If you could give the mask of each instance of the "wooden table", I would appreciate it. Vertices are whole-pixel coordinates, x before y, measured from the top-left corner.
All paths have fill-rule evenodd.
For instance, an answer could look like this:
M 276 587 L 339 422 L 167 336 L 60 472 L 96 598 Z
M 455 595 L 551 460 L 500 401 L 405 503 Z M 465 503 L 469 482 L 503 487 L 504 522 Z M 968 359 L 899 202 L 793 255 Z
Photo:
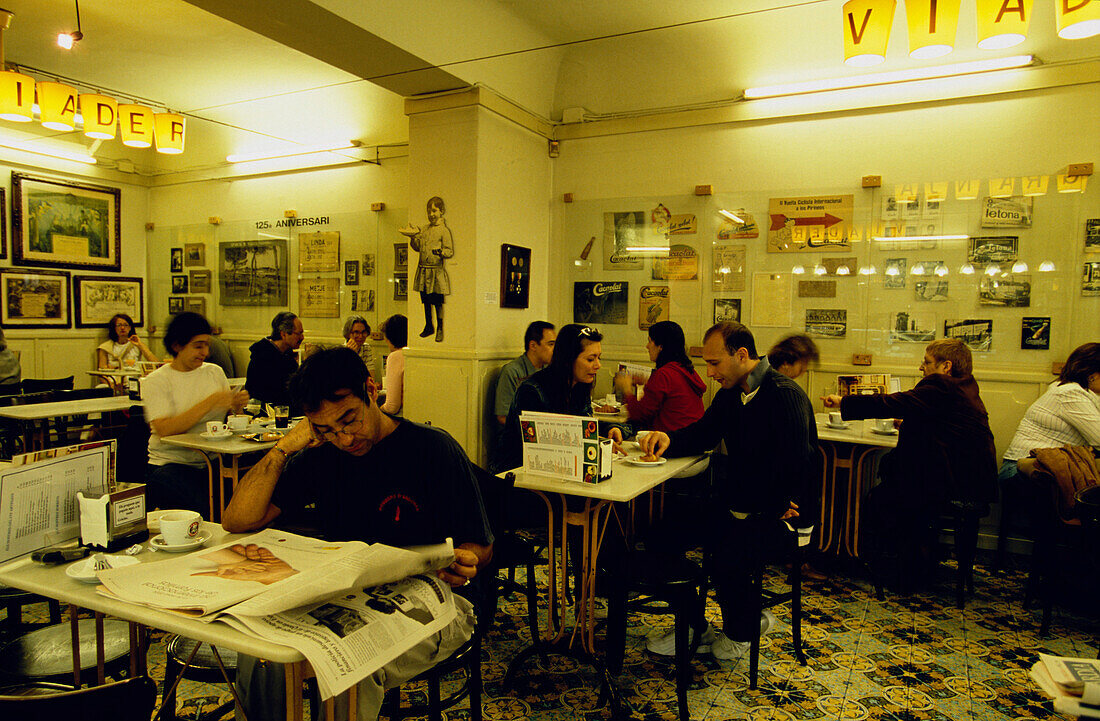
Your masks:
M 822 452 L 826 461 L 822 474 L 819 550 L 828 551 L 835 543 L 837 552 L 841 552 L 841 545 L 852 557 L 859 558 L 859 525 L 865 463 L 873 454 L 894 448 L 897 443 L 898 434 L 884 434 L 873 432 L 873 419 L 847 421 L 848 429 L 839 429 L 828 426 L 828 413 L 815 414 L 819 441 L 824 441 Z M 845 479 L 838 479 L 839 470 L 847 471 L 847 489 L 843 525 L 837 528 L 836 518 L 838 487 Z
M 26 424 L 25 436 L 28 450 L 39 450 L 45 447 L 45 428 L 39 421 L 60 416 L 71 416 L 113 412 L 126 410 L 135 405 L 143 405 L 141 401 L 122 396 L 103 397 L 49 402 L 14 406 L 0 407 L 0 417 L 16 420 Z
M 97 623 L 100 627 L 104 616 L 111 615 L 131 623 L 131 674 L 145 673 L 144 648 L 139 627 L 152 627 L 270 661 L 287 665 L 286 682 L 287 718 L 299 721 L 303 718 L 302 680 L 313 673 L 303 654 L 294 649 L 247 635 L 219 622 L 210 623 L 97 594 L 95 585 L 83 583 L 65 576 L 67 565 L 49 566 L 33 563 L 26 557 L 0 566 L 0 583 L 70 604 L 74 643 L 78 642 L 76 619 L 79 607 L 95 611 Z M 204 528 L 212 533 L 211 546 L 230 541 L 245 534 L 228 534 L 217 524 L 204 523 Z M 155 562 L 172 559 L 176 555 L 163 552 L 153 553 L 147 549 L 135 557 L 142 562 Z M 80 687 L 79 657 L 74 655 L 74 681 Z M 104 679 L 100 667 L 100 683 Z
M 258 442 L 241 439 L 237 434 L 227 438 L 219 440 L 205 438 L 199 433 L 185 433 L 160 438 L 163 443 L 201 451 L 208 468 L 210 514 L 207 519 L 216 520 L 224 512 L 228 499 L 224 491 L 224 483 L 229 480 L 231 492 L 236 489 L 242 470 L 247 470 L 248 465 L 242 466 L 240 459 L 242 455 L 261 451 L 265 452 L 274 446 L 277 441 Z M 213 456 L 217 457 L 217 471 L 214 467 Z M 218 506 L 215 505 L 215 489 L 217 489 Z M 215 515 L 216 506 L 220 512 Z

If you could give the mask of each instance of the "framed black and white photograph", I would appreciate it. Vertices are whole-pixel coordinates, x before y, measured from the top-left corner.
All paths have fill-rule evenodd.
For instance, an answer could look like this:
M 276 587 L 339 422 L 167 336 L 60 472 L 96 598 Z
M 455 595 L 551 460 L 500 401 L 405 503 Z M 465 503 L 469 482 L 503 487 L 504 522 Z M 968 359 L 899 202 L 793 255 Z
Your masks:
M 408 282 L 407 273 L 395 273 L 393 279 L 393 290 L 394 288 L 393 299 L 396 301 L 407 300 L 408 296 Z
M 19 328 L 71 328 L 70 278 L 68 273 L 59 271 L 27 271 L 20 269 L 0 268 L 0 325 L 6 329 Z
M 933 278 L 931 279 L 914 280 L 915 301 L 932 301 L 939 302 L 948 300 L 948 281 L 941 278 Z
M 1018 236 L 979 236 L 969 238 L 967 260 L 972 263 L 998 263 L 1015 261 L 1018 257 Z
M 906 280 L 908 269 L 908 259 L 904 257 L 897 257 L 893 258 L 887 258 L 884 262 L 884 270 L 883 289 L 904 289 L 906 286 Z
M 1030 307 L 1031 276 L 1027 274 L 1007 274 L 991 277 L 983 274 L 979 283 L 979 305 L 1011 307 Z
M 737 298 L 716 298 L 713 302 L 713 323 L 728 321 L 740 322 L 741 316 L 741 299 Z
M 847 309 L 806 309 L 804 326 L 806 334 L 815 338 L 845 338 L 847 329 Z
M 188 293 L 189 285 L 189 279 L 187 275 L 171 276 L 171 292 L 174 294 L 184 294 Z
M 394 243 L 394 272 L 407 272 L 408 266 L 408 256 L 409 248 L 408 243 Z
M 628 311 L 629 299 L 627 282 L 619 281 L 610 282 L 598 281 L 596 282 L 574 282 L 573 323 L 580 323 L 624 325 L 628 323 Z
M 0 259 L 7 258 L 7 207 L 5 191 L 3 188 L 0 188 Z
M 1085 228 L 1084 251 L 1087 253 L 1100 253 L 1100 219 L 1087 219 L 1085 222 Z M 2 200 L 2 195 L 0 195 L 0 200 Z M 0 257 L 3 257 L 1 253 Z
M 186 243 L 184 247 L 184 265 L 189 267 L 202 266 L 206 266 L 205 253 L 205 243 Z
M 936 330 L 934 317 L 931 313 L 923 312 L 899 311 L 892 314 L 889 332 L 889 338 L 891 342 L 928 343 L 936 338 Z
M 168 297 L 168 311 L 170 315 L 175 315 L 184 312 L 184 298 L 178 296 Z
M 189 271 L 189 284 L 191 293 L 212 293 L 212 271 L 205 269 L 202 270 L 195 270 Z
M 373 276 L 375 272 L 376 262 L 376 256 L 372 253 L 368 253 L 364 255 L 363 253 L 361 267 L 363 276 Z
M 531 249 L 508 244 L 501 244 L 501 255 L 500 308 L 528 308 L 531 273 Z
M 283 239 L 249 241 L 219 243 L 219 304 L 225 306 L 286 306 L 289 301 L 289 264 L 288 241 Z
M 170 248 L 170 273 L 183 273 L 183 247 Z
M 51 179 L 12 172 L 12 264 L 22 266 L 39 266 L 90 270 L 119 271 L 121 267 L 120 189 L 116 188 Z
M 360 274 L 359 265 L 359 261 L 355 260 L 346 260 L 344 264 L 345 285 L 350 286 L 358 286 Z
M 94 327 L 99 328 L 105 327 L 114 314 L 122 313 L 132 317 L 134 327 L 142 327 L 144 320 L 143 279 L 134 277 L 78 276 L 73 276 L 73 286 L 75 327 L 82 328 Z
M 944 338 L 956 338 L 962 341 L 973 351 L 983 352 L 992 350 L 992 342 L 993 336 L 991 319 L 966 319 L 962 320 L 946 320 L 944 324 Z
M 193 296 L 188 296 L 184 298 L 184 309 L 188 312 L 197 313 L 206 317 L 206 299 L 201 297 Z
M 1100 296 L 1100 262 L 1088 262 L 1083 264 L 1083 268 L 1081 286 L 1081 296 Z
M 1049 350 L 1050 346 L 1051 326 L 1051 317 L 1024 317 L 1022 321 L 1021 334 L 1021 350 Z

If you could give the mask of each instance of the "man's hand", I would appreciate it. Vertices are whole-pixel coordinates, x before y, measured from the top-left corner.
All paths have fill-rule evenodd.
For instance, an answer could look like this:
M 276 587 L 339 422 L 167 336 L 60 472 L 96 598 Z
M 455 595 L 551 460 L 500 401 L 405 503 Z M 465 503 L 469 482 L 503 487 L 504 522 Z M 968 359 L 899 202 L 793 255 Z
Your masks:
M 221 578 L 229 580 L 253 581 L 268 585 L 273 584 L 299 572 L 267 549 L 254 544 L 243 545 L 235 544 L 221 552 L 223 556 L 227 556 L 226 560 L 220 561 L 217 569 L 213 571 L 195 573 L 191 576 L 205 576 Z
M 324 440 L 316 435 L 311 424 L 307 419 L 303 419 L 276 444 L 280 450 L 284 451 L 289 455 L 308 447 L 315 447 L 323 444 Z
M 361 344 L 355 342 L 353 338 L 349 337 L 344 346 L 350 349 L 357 353 L 360 351 Z
M 251 398 L 248 392 L 242 389 L 233 393 L 232 399 L 230 405 L 230 409 L 233 414 L 240 414 Z
M 463 548 L 454 548 L 455 560 L 449 567 L 437 571 L 438 577 L 453 588 L 462 587 L 477 575 L 479 557 L 473 551 Z
M 622 445 L 622 441 L 623 441 L 621 429 L 614 427 L 608 430 L 608 436 L 613 442 L 613 454 L 618 453 L 626 456 L 627 454 Z
M 792 501 L 789 508 L 781 515 L 780 520 L 786 521 L 799 517 L 799 506 Z
M 658 431 L 652 431 L 648 433 L 638 442 L 644 455 L 652 455 L 660 458 L 670 443 L 670 438 L 666 433 Z
M 632 378 L 624 372 L 616 374 L 613 378 L 613 385 L 615 390 L 623 394 L 624 398 L 636 398 L 636 389 Z
M 842 397 L 839 395 L 832 394 L 821 397 L 825 408 L 840 408 Z

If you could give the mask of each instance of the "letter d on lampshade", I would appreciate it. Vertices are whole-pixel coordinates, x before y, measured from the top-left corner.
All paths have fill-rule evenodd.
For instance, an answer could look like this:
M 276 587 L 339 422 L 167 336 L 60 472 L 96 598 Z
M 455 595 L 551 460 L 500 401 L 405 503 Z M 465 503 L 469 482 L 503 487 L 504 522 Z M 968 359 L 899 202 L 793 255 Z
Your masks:
M 1081 39 L 1100 34 L 1100 0 L 1055 0 L 1055 14 L 1059 37 L 1065 39 Z
M 117 114 L 118 105 L 115 99 L 105 95 L 89 93 L 79 96 L 84 125 L 84 134 L 89 138 L 109 140 L 115 138 L 116 134 Z
M 165 154 L 180 154 L 184 151 L 185 129 L 185 120 L 183 116 L 175 113 L 157 113 L 154 117 L 155 140 L 157 152 Z
M 154 114 L 152 110 L 144 106 L 131 104 L 119 104 L 118 110 L 120 133 L 124 145 L 139 148 L 148 148 L 153 144 L 154 130 Z
M 843 5 L 844 43 L 845 64 L 854 67 L 867 67 L 884 62 L 891 28 L 896 7 L 896 0 L 851 0 Z
M 1026 39 L 1032 10 L 1033 0 L 976 0 L 977 33 L 978 47 L 985 50 L 1002 49 L 1017 45 Z
M 42 81 L 37 84 L 37 90 L 40 113 L 41 124 L 48 129 L 62 131 L 69 131 L 74 130 L 77 107 L 77 93 L 76 89 L 63 83 Z
M 958 21 L 960 0 L 907 0 L 906 7 L 910 57 L 918 59 L 927 59 L 941 57 L 953 51 Z
M 1 71 L 0 76 L 0 119 L 17 122 L 30 122 L 33 117 L 33 107 L 35 96 L 35 80 L 27 75 L 11 71 Z

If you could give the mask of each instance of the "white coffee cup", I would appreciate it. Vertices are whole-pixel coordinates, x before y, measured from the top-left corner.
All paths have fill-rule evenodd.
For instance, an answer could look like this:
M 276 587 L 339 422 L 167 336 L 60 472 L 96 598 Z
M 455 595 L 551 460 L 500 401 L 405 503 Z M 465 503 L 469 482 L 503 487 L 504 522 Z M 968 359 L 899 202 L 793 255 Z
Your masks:
M 206 432 L 211 435 L 216 435 L 224 432 L 228 428 L 224 422 L 214 421 L 208 421 L 206 424 Z
M 202 519 L 198 512 L 182 510 L 164 514 L 159 518 L 161 534 L 166 545 L 179 545 L 192 541 L 198 537 Z
M 241 414 L 243 415 L 230 415 L 227 420 L 227 425 L 230 430 L 242 430 L 248 427 L 251 420 L 251 416 Z
M 893 419 L 874 419 L 874 429 L 881 432 L 890 432 L 894 430 L 894 426 Z
M 838 426 L 843 425 L 842 413 L 834 411 L 829 413 L 829 424 L 831 425 Z

